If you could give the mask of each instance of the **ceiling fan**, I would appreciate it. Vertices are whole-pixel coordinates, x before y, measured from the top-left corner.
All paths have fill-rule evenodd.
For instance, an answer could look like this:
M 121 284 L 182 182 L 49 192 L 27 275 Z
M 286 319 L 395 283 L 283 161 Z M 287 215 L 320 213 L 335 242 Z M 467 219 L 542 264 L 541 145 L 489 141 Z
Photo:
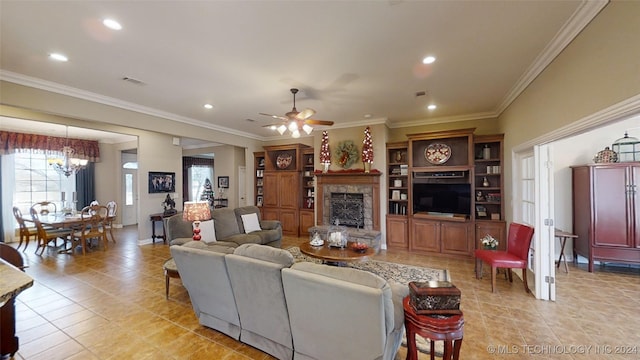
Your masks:
M 295 104 L 295 97 L 299 90 L 295 88 L 289 89 L 293 95 L 293 107 L 291 111 L 286 113 L 285 116 L 280 116 L 264 113 L 258 113 L 261 115 L 272 117 L 272 118 L 281 120 L 281 122 L 277 124 L 272 124 L 263 126 L 276 130 L 282 135 L 287 130 L 289 130 L 294 138 L 298 138 L 300 135 L 300 128 L 308 134 L 310 134 L 313 130 L 312 125 L 331 126 L 335 122 L 324 120 L 314 120 L 309 118 L 315 114 L 315 110 L 308 108 L 300 112 L 297 111 Z

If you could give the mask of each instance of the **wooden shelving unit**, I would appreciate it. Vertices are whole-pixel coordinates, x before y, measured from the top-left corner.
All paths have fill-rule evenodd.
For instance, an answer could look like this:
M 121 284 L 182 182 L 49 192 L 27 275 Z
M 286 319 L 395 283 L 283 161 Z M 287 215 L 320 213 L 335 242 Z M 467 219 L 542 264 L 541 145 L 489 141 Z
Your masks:
M 265 160 L 265 152 L 254 152 L 254 167 L 256 172 L 254 182 L 254 204 L 261 208 L 264 203 L 264 182 Z
M 314 226 L 315 191 L 314 162 L 314 150 L 311 148 L 306 148 L 302 150 L 302 192 L 301 196 L 302 200 L 300 210 L 300 216 L 299 235 L 309 235 L 308 229 Z
M 387 215 L 386 219 L 387 239 L 387 246 L 390 248 L 397 248 L 404 249 L 408 248 L 408 234 L 409 192 L 408 169 L 408 146 L 407 142 L 386 143 L 387 169 Z
M 476 248 L 482 248 L 481 239 L 488 233 L 499 241 L 498 250 L 506 250 L 506 224 L 504 220 L 503 185 L 503 134 L 496 135 L 479 135 L 474 137 L 474 173 L 476 236 Z

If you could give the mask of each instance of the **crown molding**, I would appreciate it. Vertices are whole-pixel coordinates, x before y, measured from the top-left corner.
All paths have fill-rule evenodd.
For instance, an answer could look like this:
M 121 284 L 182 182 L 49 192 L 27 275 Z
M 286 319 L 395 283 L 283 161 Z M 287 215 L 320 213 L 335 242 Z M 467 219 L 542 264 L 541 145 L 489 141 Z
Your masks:
M 422 119 L 409 121 L 399 122 L 388 122 L 387 125 L 390 128 L 398 128 L 429 125 L 437 124 L 458 122 L 465 121 L 471 121 L 487 119 L 496 119 L 498 116 L 498 114 L 494 112 L 481 112 L 483 113 L 478 113 L 461 115 L 445 117 L 441 117 L 429 119 Z
M 51 92 L 97 103 L 135 112 L 199 127 L 218 131 L 232 135 L 240 136 L 260 141 L 264 141 L 264 137 L 257 136 L 253 134 L 215 125 L 210 123 L 147 107 L 136 104 L 71 87 L 5 70 L 0 70 L 0 80 Z
M 507 94 L 495 111 L 497 117 L 520 95 L 569 44 L 597 15 L 609 2 L 609 0 L 584 0 L 551 41 L 543 50 Z

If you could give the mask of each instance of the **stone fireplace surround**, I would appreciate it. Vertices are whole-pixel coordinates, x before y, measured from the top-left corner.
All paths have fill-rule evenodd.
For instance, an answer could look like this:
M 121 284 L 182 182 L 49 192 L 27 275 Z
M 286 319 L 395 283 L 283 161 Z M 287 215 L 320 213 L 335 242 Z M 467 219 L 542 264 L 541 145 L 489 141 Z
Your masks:
M 317 225 L 329 225 L 331 193 L 362 193 L 364 200 L 364 229 L 380 231 L 380 201 L 379 184 L 381 173 L 377 172 L 366 173 L 362 172 L 330 172 L 326 173 L 316 172 L 317 182 L 316 190 L 317 192 Z

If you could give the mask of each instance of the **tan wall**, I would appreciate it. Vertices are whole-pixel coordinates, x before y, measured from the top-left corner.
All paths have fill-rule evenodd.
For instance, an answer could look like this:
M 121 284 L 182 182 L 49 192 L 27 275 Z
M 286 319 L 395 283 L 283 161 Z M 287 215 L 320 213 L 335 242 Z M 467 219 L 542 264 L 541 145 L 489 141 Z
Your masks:
M 512 179 L 512 153 L 513 148 L 567 125 L 572 124 L 589 115 L 640 94 L 640 1 L 612 1 L 602 11 L 548 67 L 511 105 L 499 118 L 501 132 L 505 132 L 505 179 Z M 505 193 L 507 220 L 512 220 L 513 187 L 511 181 L 505 181 Z

